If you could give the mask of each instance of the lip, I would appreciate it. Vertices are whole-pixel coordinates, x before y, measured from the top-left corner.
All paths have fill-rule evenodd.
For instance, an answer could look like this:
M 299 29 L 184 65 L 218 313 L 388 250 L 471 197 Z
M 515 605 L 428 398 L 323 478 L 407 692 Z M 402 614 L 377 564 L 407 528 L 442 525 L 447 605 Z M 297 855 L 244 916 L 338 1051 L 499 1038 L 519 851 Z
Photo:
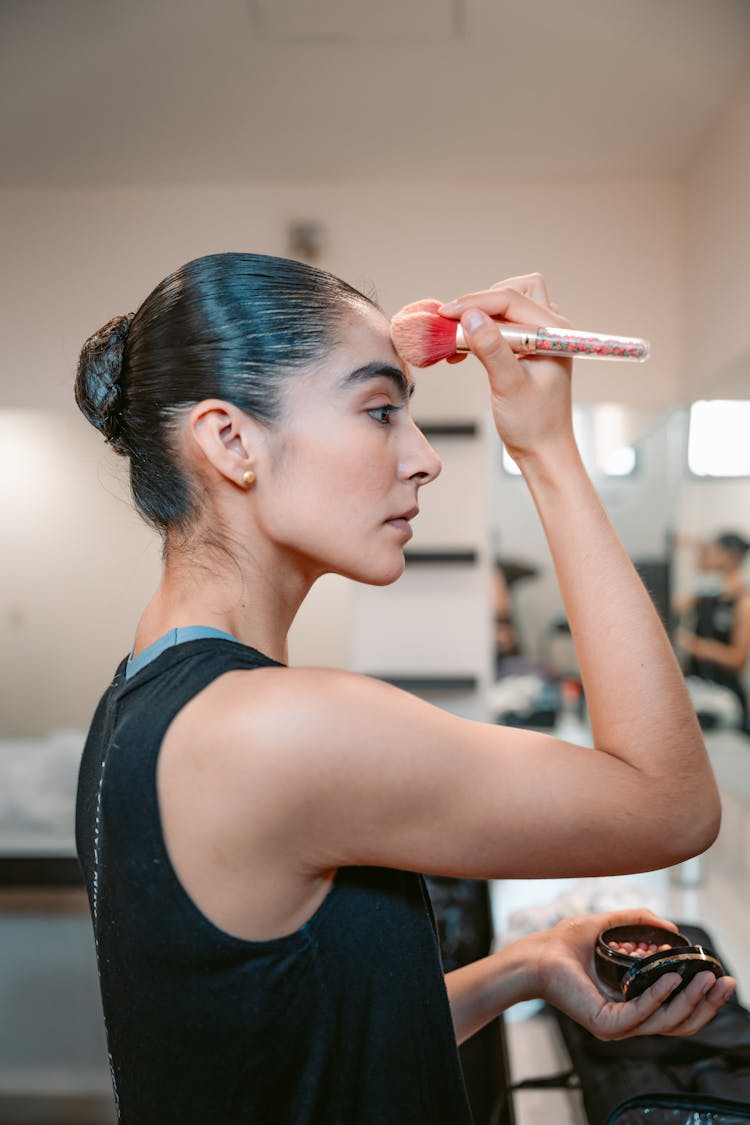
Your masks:
M 416 517 L 419 513 L 419 507 L 415 506 L 400 515 L 391 518 L 391 519 L 385 522 L 410 521 Z
M 414 535 L 409 521 L 417 515 L 419 511 L 418 507 L 413 507 L 403 514 L 392 518 L 384 522 L 398 531 L 408 540 Z

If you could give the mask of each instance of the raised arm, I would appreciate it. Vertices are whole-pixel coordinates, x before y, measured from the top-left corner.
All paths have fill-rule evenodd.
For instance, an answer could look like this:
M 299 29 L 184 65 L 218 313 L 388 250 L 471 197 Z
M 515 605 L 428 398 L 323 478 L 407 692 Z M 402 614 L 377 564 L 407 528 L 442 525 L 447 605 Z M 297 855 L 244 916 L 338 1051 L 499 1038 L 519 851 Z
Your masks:
M 561 319 L 550 309 L 543 279 L 533 276 L 517 280 L 519 288 L 502 286 L 461 299 L 450 308 L 454 314 L 467 309 L 462 318 L 474 351 L 486 366 L 489 376 L 493 411 L 500 436 L 523 471 L 546 533 L 581 668 L 596 746 L 640 769 L 639 746 L 658 738 L 663 743 L 664 765 L 676 766 L 681 761 L 683 779 L 693 771 L 700 786 L 710 781 L 701 736 L 679 669 L 653 605 L 615 533 L 584 468 L 573 436 L 569 370 L 563 363 L 537 362 L 513 363 L 507 345 L 487 316 L 476 312 L 477 304 L 493 315 L 516 321 L 528 316 L 535 323 Z
M 474 295 L 455 306 L 473 350 L 487 370 L 497 428 L 524 473 L 544 525 L 577 648 L 591 717 L 595 749 L 584 749 L 541 734 L 467 721 L 367 677 L 316 669 L 265 669 L 226 676 L 183 711 L 174 724 L 180 741 L 193 745 L 211 731 L 212 774 L 201 774 L 192 824 L 196 830 L 212 786 L 223 817 L 246 825 L 249 855 L 261 849 L 281 868 L 320 874 L 341 865 L 374 864 L 472 877 L 543 877 L 611 874 L 665 867 L 705 850 L 717 835 L 720 813 L 718 795 L 696 719 L 668 641 L 649 598 L 615 534 L 581 463 L 572 433 L 569 367 L 565 360 L 536 358 L 519 363 L 486 316 L 464 311 L 478 307 L 518 322 L 545 324 L 562 318 L 514 284 Z M 415 425 L 403 411 L 394 424 Z M 530 292 L 542 283 L 526 279 Z

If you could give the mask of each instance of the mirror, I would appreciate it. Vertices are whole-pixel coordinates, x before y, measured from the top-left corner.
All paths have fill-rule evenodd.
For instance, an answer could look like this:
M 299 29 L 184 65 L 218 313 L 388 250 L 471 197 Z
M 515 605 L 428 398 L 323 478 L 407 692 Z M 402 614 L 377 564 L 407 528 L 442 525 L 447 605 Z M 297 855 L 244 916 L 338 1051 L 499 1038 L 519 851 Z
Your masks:
M 669 539 L 677 523 L 682 481 L 681 463 L 686 411 L 680 410 L 656 414 L 621 404 L 576 406 L 574 418 L 577 439 L 585 463 L 624 546 L 633 560 L 652 563 L 666 561 L 669 551 Z M 566 654 L 562 666 L 552 650 L 560 647 L 557 627 L 564 613 L 546 542 L 529 493 L 499 442 L 493 435 L 492 524 L 492 550 L 506 574 L 521 653 L 550 662 L 561 671 L 576 670 L 573 654 Z
M 643 579 L 664 622 L 672 625 L 672 599 L 703 588 L 706 578 L 697 565 L 695 544 L 731 530 L 750 540 L 750 456 L 745 436 L 750 418 L 750 401 L 699 402 L 656 414 L 620 403 L 576 407 L 575 428 L 582 455 L 603 503 L 627 551 Z M 492 461 L 493 554 L 505 579 L 506 612 L 502 610 L 503 581 L 500 577 L 501 600 L 494 607 L 497 616 L 512 620 L 513 636 L 503 638 L 504 621 L 499 626 L 500 654 L 495 672 L 502 674 L 522 666 L 503 658 L 502 641 L 515 643 L 507 652 L 548 668 L 558 675 L 577 676 L 578 667 L 547 547 L 530 495 L 496 438 Z M 748 668 L 739 677 L 748 687 Z

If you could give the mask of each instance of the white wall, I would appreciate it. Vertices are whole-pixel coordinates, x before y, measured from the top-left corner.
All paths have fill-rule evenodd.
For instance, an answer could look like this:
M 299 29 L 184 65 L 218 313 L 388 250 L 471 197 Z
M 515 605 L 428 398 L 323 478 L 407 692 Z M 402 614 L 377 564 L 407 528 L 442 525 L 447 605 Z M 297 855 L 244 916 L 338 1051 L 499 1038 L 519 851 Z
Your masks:
M 87 726 L 97 699 L 110 680 L 119 659 L 129 650 L 140 609 L 157 582 L 160 569 L 160 544 L 135 515 L 128 502 L 124 463 L 107 450 L 96 432 L 71 415 L 51 411 L 10 409 L 0 411 L 0 524 L 2 531 L 0 602 L 0 735 L 42 734 L 54 728 Z
M 647 372 L 591 362 L 576 381 L 584 398 L 670 402 L 678 395 L 682 366 L 680 351 L 683 219 L 681 186 L 671 181 L 554 181 L 546 182 L 474 185 L 394 180 L 363 184 L 318 182 L 54 192 L 29 190 L 0 192 L 0 234 L 3 246 L 3 273 L 0 306 L 0 405 L 69 407 L 71 373 L 82 338 L 114 314 L 132 309 L 166 273 L 190 258 L 211 251 L 242 249 L 283 254 L 287 221 L 304 216 L 322 221 L 330 234 L 324 264 L 355 284 L 374 285 L 387 312 L 426 294 L 448 295 L 534 268 L 546 273 L 556 301 L 580 327 L 651 336 L 655 352 Z M 448 409 L 460 407 L 452 392 Z
M 686 182 L 686 304 L 689 345 L 687 380 L 688 397 L 750 397 L 750 346 L 747 330 L 750 301 L 750 72 L 748 68 L 696 151 Z

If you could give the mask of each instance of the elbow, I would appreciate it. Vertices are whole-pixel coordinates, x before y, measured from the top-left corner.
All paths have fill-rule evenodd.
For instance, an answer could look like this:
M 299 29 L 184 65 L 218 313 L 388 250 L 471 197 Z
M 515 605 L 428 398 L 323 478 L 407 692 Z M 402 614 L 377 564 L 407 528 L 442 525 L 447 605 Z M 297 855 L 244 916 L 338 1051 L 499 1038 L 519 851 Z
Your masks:
M 714 844 L 720 831 L 722 816 L 721 797 L 703 739 L 696 726 L 694 740 L 682 739 L 682 764 L 671 768 L 667 776 L 662 775 L 659 791 L 667 846 L 672 853 L 666 866 L 673 866 L 702 854 Z
M 709 849 L 715 842 L 719 834 L 721 823 L 721 803 L 717 793 L 715 801 L 710 808 L 706 809 L 701 820 L 692 826 L 689 839 L 687 843 L 685 858 L 691 858 L 701 854 Z
M 711 782 L 701 794 L 683 802 L 677 801 L 674 806 L 669 833 L 671 839 L 669 867 L 700 855 L 709 849 L 717 839 L 721 824 L 721 800 L 712 778 Z
M 720 831 L 722 815 L 721 799 L 712 768 L 706 755 L 702 763 L 696 763 L 692 769 L 672 770 L 656 779 L 652 778 L 647 797 L 641 802 L 641 813 L 645 815 L 650 828 L 647 834 L 659 862 L 653 865 L 661 868 L 672 867 L 704 853 L 714 844 Z
M 641 804 L 635 826 L 630 828 L 627 863 L 618 873 L 652 870 L 662 870 L 676 866 L 705 852 L 712 846 L 718 835 L 721 823 L 721 805 L 716 789 L 710 785 L 702 795 L 688 797 L 683 794 L 673 794 L 670 801 L 660 800 Z

